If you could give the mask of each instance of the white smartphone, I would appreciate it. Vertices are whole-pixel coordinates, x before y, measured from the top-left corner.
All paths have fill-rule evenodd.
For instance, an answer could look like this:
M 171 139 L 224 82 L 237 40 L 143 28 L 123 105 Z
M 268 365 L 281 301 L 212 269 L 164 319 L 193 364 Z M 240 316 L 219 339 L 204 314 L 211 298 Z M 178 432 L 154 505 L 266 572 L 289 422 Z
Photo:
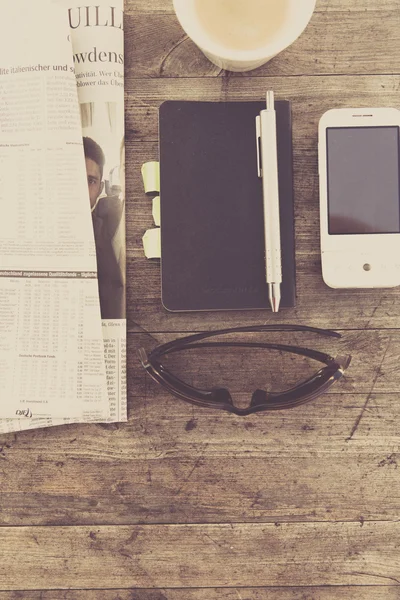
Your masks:
M 355 288 L 394 287 L 400 284 L 400 110 L 390 108 L 358 109 L 332 109 L 324 114 L 319 123 L 319 157 L 321 250 L 323 279 L 328 286 L 335 288 Z

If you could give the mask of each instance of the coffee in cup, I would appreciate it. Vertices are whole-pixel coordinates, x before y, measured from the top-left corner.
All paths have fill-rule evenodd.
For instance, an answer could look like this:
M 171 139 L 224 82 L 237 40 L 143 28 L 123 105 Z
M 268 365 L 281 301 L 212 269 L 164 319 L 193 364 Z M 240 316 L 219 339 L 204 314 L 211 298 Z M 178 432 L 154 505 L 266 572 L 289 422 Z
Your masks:
M 222 68 L 234 71 L 245 71 L 253 69 L 263 64 L 292 43 L 300 35 L 307 25 L 315 8 L 316 0 L 174 0 L 175 11 L 182 26 L 187 33 L 213 63 Z

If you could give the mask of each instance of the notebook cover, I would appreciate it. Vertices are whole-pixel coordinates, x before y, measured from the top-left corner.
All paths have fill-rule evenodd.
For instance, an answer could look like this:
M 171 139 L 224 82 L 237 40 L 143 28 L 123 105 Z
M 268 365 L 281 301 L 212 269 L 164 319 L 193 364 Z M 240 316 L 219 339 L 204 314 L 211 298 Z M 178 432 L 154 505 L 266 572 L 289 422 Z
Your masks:
M 265 278 L 262 182 L 257 173 L 255 118 L 265 106 L 265 102 L 202 102 L 168 101 L 161 104 L 159 116 L 160 162 L 162 302 L 168 311 L 186 311 L 252 309 L 270 309 Z M 291 110 L 288 101 L 276 101 L 282 259 L 282 307 L 292 307 L 295 303 L 295 266 Z

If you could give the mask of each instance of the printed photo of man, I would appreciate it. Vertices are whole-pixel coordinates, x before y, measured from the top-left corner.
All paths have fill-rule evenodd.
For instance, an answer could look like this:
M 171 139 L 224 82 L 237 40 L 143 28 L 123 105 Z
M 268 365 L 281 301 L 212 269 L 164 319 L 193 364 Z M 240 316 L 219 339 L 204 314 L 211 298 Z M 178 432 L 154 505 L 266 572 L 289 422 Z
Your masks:
M 120 229 L 124 206 L 120 199 L 116 196 L 103 196 L 104 184 L 104 169 L 106 161 L 103 150 L 92 138 L 84 137 L 83 141 L 90 201 L 96 249 L 101 315 L 103 319 L 116 319 L 125 318 L 125 285 L 124 264 L 115 253 L 115 237 Z
M 104 188 L 103 173 L 105 162 L 105 157 L 103 152 L 99 145 L 95 141 L 88 137 L 83 138 L 85 158 L 90 201 L 92 211 L 94 210 L 97 202 Z

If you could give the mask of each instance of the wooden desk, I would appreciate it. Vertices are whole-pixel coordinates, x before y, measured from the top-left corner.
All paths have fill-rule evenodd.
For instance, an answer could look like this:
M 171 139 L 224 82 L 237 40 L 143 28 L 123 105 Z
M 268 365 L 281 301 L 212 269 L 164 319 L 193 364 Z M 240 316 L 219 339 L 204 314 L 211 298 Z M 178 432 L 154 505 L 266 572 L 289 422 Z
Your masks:
M 126 0 L 126 74 L 128 210 L 129 424 L 76 426 L 0 436 L 0 590 L 44 590 L 0 593 L 0 600 L 168 600 L 394 600 L 400 598 L 400 475 L 399 463 L 400 399 L 400 290 L 332 291 L 323 284 L 320 271 L 317 162 L 317 121 L 327 108 L 346 106 L 400 106 L 400 0 L 320 0 L 307 32 L 291 47 L 261 69 L 246 75 L 231 75 L 213 67 L 184 35 L 172 12 L 172 0 Z M 141 236 L 152 225 L 151 206 L 143 191 L 139 168 L 144 161 L 157 158 L 157 108 L 163 99 L 232 100 L 261 99 L 268 88 L 293 103 L 298 307 L 273 317 L 269 312 L 167 314 L 160 305 L 159 264 L 143 259 Z M 143 374 L 135 352 L 141 343 L 147 348 L 183 333 L 227 326 L 279 321 L 283 323 L 309 324 L 342 330 L 343 340 L 339 343 L 302 334 L 267 336 L 322 349 L 352 353 L 354 360 L 346 378 L 317 402 L 292 411 L 241 418 L 195 408 L 168 396 Z M 301 359 L 255 353 L 251 361 L 236 351 L 213 356 L 213 373 L 203 358 L 185 357 L 179 368 L 192 382 L 228 385 L 243 402 L 257 386 L 278 386 L 295 381 L 311 365 Z

